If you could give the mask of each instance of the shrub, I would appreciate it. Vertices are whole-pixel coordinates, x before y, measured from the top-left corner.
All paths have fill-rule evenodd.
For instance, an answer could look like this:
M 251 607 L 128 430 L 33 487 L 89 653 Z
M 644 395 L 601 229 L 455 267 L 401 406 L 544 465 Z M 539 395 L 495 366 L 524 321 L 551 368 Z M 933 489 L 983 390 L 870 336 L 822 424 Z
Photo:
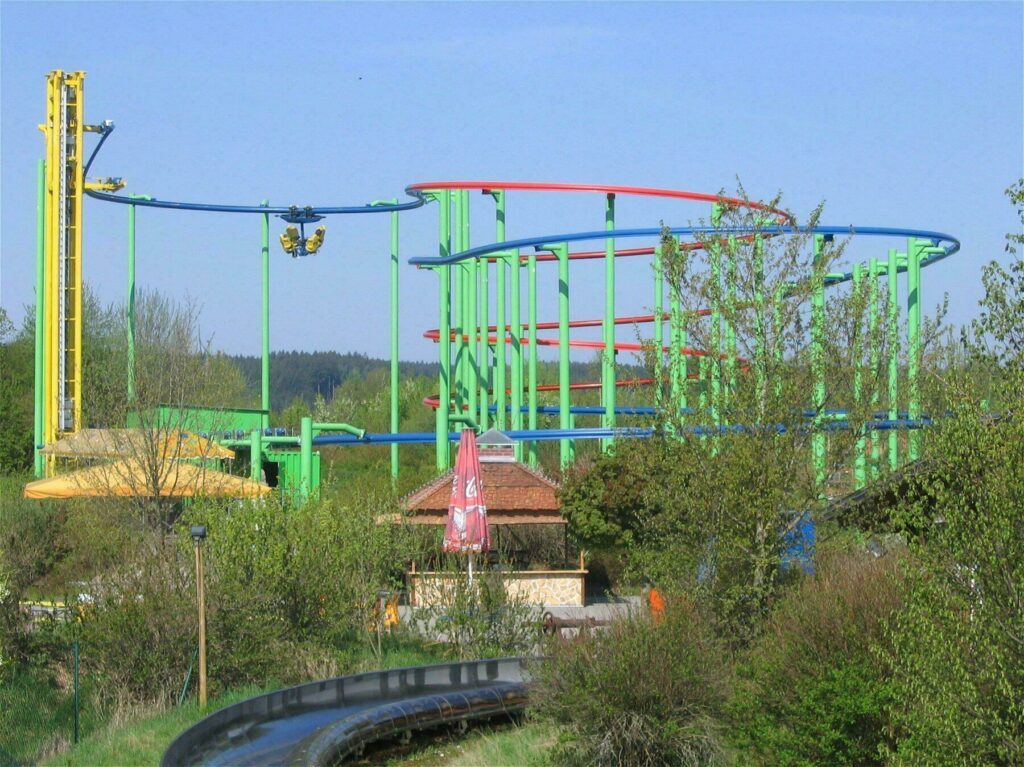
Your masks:
M 821 562 L 816 576 L 800 582 L 778 602 L 762 633 L 737 664 L 737 686 L 729 707 L 732 742 L 741 752 L 740 764 L 789 765 L 882 765 L 881 746 L 888 741 L 886 708 L 892 698 L 892 685 L 875 650 L 884 639 L 884 623 L 901 604 L 898 555 L 892 554 L 877 560 L 865 553 L 843 553 Z
M 607 630 L 585 635 L 573 643 L 552 645 L 550 660 L 538 667 L 535 695 L 537 716 L 562 725 L 565 741 L 552 752 L 556 762 L 570 764 L 650 766 L 657 765 L 709 765 L 723 762 L 718 719 L 726 697 L 726 656 L 704 617 L 686 600 L 672 598 L 662 620 L 655 622 L 640 618 L 625 619 L 612 624 Z
M 438 634 L 444 637 L 452 654 L 461 659 L 518 655 L 533 652 L 537 644 L 541 626 L 541 609 L 521 596 L 509 593 L 508 585 L 501 571 L 483 571 L 475 575 L 472 585 L 462 573 L 457 558 L 452 557 L 446 570 L 448 577 L 436 582 L 435 605 L 419 608 L 414 612 L 413 621 L 420 633 L 426 635 Z

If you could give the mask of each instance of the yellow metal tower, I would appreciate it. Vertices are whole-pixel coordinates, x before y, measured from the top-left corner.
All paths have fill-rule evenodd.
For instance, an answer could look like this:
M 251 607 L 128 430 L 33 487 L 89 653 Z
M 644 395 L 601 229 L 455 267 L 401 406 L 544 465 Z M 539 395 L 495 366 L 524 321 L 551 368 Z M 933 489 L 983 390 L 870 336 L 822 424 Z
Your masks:
M 82 336 L 82 199 L 84 183 L 83 120 L 83 72 L 66 73 L 57 69 L 47 76 L 47 118 L 42 128 L 45 134 L 44 239 L 44 341 L 43 444 L 51 444 L 62 434 L 76 431 L 81 426 Z
M 124 184 L 119 179 L 88 183 L 84 176 L 86 162 L 83 138 L 85 132 L 107 133 L 113 125 L 84 125 L 83 89 L 85 73 L 56 70 L 47 74 L 47 105 L 46 122 L 39 126 L 46 136 L 41 212 L 42 258 L 41 283 L 37 288 L 37 310 L 42 318 L 41 349 L 42 384 L 37 395 L 38 431 L 36 439 L 37 447 L 52 443 L 64 434 L 75 432 L 82 427 L 82 224 L 83 193 L 87 189 L 117 190 Z

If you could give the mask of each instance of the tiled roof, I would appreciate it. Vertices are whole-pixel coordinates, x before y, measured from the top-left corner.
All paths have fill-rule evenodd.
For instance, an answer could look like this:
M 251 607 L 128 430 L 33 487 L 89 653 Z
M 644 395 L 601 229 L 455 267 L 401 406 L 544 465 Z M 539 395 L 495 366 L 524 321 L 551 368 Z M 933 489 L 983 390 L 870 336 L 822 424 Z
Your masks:
M 557 495 L 558 485 L 540 472 L 520 463 L 487 463 L 481 462 L 481 481 L 489 518 L 492 524 L 498 523 L 503 513 L 516 518 L 535 518 L 539 522 L 563 522 L 560 512 L 561 507 Z M 404 497 L 402 507 L 408 511 L 425 513 L 432 516 L 436 514 L 447 515 L 454 471 L 450 471 Z

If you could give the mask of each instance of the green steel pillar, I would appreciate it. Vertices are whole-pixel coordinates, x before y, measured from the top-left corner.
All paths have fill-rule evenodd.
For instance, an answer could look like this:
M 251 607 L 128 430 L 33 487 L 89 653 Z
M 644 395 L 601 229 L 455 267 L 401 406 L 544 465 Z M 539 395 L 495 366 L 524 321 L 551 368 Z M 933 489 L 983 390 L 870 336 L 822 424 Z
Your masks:
M 871 344 L 870 351 L 869 368 L 871 377 L 870 418 L 874 421 L 879 401 L 880 361 L 878 329 L 880 260 L 873 256 L 869 261 L 869 270 L 871 277 L 869 288 L 869 339 Z M 869 433 L 870 451 L 870 476 L 872 480 L 877 479 L 879 472 L 880 449 L 879 442 L 880 438 L 878 432 L 874 430 Z
M 737 245 L 735 236 L 730 235 L 727 239 L 726 263 L 724 276 L 725 282 L 725 296 L 726 310 L 724 324 L 726 358 L 724 364 L 726 373 L 723 397 L 725 407 L 729 409 L 736 387 L 736 370 L 737 344 L 735 326 L 737 269 L 736 258 Z
M 464 287 L 466 299 L 466 306 L 464 326 L 466 355 L 464 368 L 465 380 L 464 385 L 467 409 L 466 413 L 476 420 L 479 382 L 481 377 L 481 361 L 478 355 L 479 334 L 478 321 L 478 259 L 466 260 L 466 273 L 464 277 Z M 469 203 L 468 190 L 459 190 L 457 208 L 461 207 L 460 227 L 462 234 L 461 250 L 467 250 L 470 246 L 469 217 Z
M 511 356 L 510 364 L 511 392 L 510 400 L 511 412 L 511 430 L 523 430 L 523 365 L 522 342 L 521 293 L 522 261 L 518 249 L 509 252 L 510 304 L 510 336 Z M 522 442 L 516 441 L 515 452 L 517 460 L 522 460 L 523 456 Z
M 135 402 L 135 312 L 136 280 L 135 276 L 136 254 L 135 250 L 136 240 L 136 206 L 132 203 L 128 208 L 128 245 L 127 282 L 125 312 L 127 339 L 127 393 L 129 402 Z
M 820 493 L 824 493 L 826 478 L 827 456 L 827 436 L 824 430 L 824 409 L 826 397 L 825 380 L 824 347 L 825 297 L 823 248 L 826 237 L 815 234 L 813 248 L 811 315 L 811 358 L 814 383 L 813 400 L 812 404 L 814 412 L 812 443 L 812 457 L 816 483 Z
M 45 469 L 45 457 L 39 453 L 44 434 L 43 414 L 45 399 L 45 316 L 46 312 L 45 297 L 45 161 L 40 159 L 37 163 L 37 221 L 35 310 L 34 357 L 34 438 L 33 445 L 34 473 L 37 478 L 43 476 Z
M 920 386 L 918 378 L 921 358 L 920 333 L 921 319 L 920 281 L 921 271 L 920 263 L 923 250 L 927 242 L 909 237 L 907 246 L 908 304 L 907 338 L 908 350 L 908 371 L 907 375 L 908 393 L 908 414 L 911 421 L 920 420 Z M 908 460 L 913 461 L 920 457 L 920 429 L 910 429 L 908 435 Z
M 862 412 L 863 396 L 862 388 L 863 348 L 862 334 L 858 332 L 853 350 L 854 371 L 853 388 L 853 397 L 857 413 Z M 855 450 L 855 489 L 862 489 L 866 483 L 866 477 L 865 432 L 862 426 L 858 432 Z M 853 268 L 853 276 L 852 287 L 855 295 L 859 301 L 862 297 L 863 285 L 863 266 L 858 262 Z
M 261 482 L 262 462 L 262 435 L 260 430 L 255 429 L 251 431 L 250 440 L 250 476 L 253 481 L 257 482 Z
M 724 349 L 723 343 L 721 307 L 720 297 L 722 293 L 721 255 L 720 238 L 716 232 L 711 232 L 712 241 L 705 244 L 709 257 L 713 292 L 710 319 L 713 358 L 709 360 L 711 381 L 710 404 L 712 421 L 716 427 L 721 425 L 722 409 L 722 361 Z M 717 229 L 721 223 L 721 207 L 717 204 L 712 204 L 711 225 Z
M 261 408 L 264 412 L 262 419 L 263 428 L 269 427 L 270 396 L 270 272 L 269 245 L 269 213 L 263 213 L 262 220 L 261 254 L 262 258 L 261 289 Z M 263 200 L 260 205 L 265 207 L 269 204 L 269 200 Z
M 681 406 L 681 398 L 683 394 L 683 375 L 682 366 L 683 358 L 680 346 L 680 327 L 682 323 L 681 306 L 679 292 L 675 286 L 670 286 L 670 315 L 669 338 L 669 361 L 670 395 L 673 417 L 678 416 L 678 411 Z
M 776 289 L 774 297 L 773 316 L 775 367 L 776 372 L 775 381 L 775 399 L 781 399 L 783 386 L 782 365 L 784 358 L 785 341 L 784 337 L 783 318 L 784 302 L 786 294 L 786 288 L 785 284 L 779 284 Z
M 654 369 L 656 406 L 660 408 L 663 399 L 662 394 L 664 383 L 664 343 L 663 336 L 664 312 L 663 308 L 664 298 L 662 250 L 659 244 L 654 250 L 652 267 L 654 274 L 653 334 L 654 358 Z
M 399 429 L 399 284 L 399 215 L 397 211 L 391 211 L 390 315 L 391 313 L 390 344 L 391 361 L 390 366 L 390 430 L 395 434 Z M 399 472 L 399 454 L 397 442 L 390 445 L 391 473 L 393 481 L 397 479 Z M 397 198 L 392 203 L 397 204 Z
M 491 360 L 489 336 L 489 305 L 490 301 L 489 282 L 490 256 L 486 256 L 479 263 L 478 268 L 480 289 L 478 302 L 479 314 L 478 330 L 479 340 L 478 344 L 479 394 L 479 417 L 477 421 L 482 431 L 486 431 L 489 427 L 490 386 L 493 379 L 491 373 Z
M 439 282 L 439 339 L 439 398 L 435 424 L 436 466 L 439 473 L 449 469 L 450 451 L 448 437 L 450 426 L 451 392 L 451 282 L 450 265 L 437 266 Z M 450 218 L 451 206 L 451 195 L 449 190 L 441 190 L 435 196 L 439 203 L 439 256 L 444 257 L 450 256 L 451 246 Z
M 494 380 L 494 397 L 496 405 L 495 425 L 501 432 L 506 429 L 508 420 L 506 410 L 508 401 L 506 375 L 508 361 L 507 348 L 507 339 L 506 282 L 507 260 L 504 254 L 498 254 L 495 259 L 496 281 L 496 334 Z M 490 192 L 496 203 L 496 242 L 503 242 L 505 238 L 504 199 L 504 191 L 496 190 Z
M 302 417 L 300 424 L 300 496 L 303 501 L 308 500 L 312 493 L 312 417 Z
M 537 357 L 538 347 L 536 342 L 537 334 L 537 258 L 535 249 L 528 255 L 528 329 L 529 343 L 528 378 L 528 428 L 535 431 L 538 427 L 537 422 L 537 378 L 538 372 Z M 529 462 L 531 466 L 536 466 L 538 461 L 538 444 L 537 440 L 531 440 L 529 448 Z
M 754 313 L 755 357 L 754 362 L 756 381 L 757 395 L 763 409 L 768 399 L 767 374 L 769 368 L 768 357 L 768 344 L 766 328 L 764 285 L 765 280 L 764 267 L 764 246 L 763 239 L 759 234 L 755 234 L 753 243 L 754 255 Z M 761 412 L 759 417 L 764 417 L 765 413 Z
M 559 429 L 572 429 L 570 408 L 571 404 L 570 373 L 569 316 L 569 263 L 567 242 L 544 247 L 554 253 L 558 261 L 559 331 Z M 565 438 L 559 440 L 560 448 L 560 463 L 563 467 L 572 461 L 574 454 L 574 445 L 572 440 Z
M 716 241 L 707 245 L 708 249 L 714 294 L 712 298 L 710 320 L 711 324 L 712 356 L 709 360 L 711 379 L 711 385 L 710 404 L 712 421 L 717 426 L 721 424 L 722 409 L 722 358 L 724 354 L 722 328 L 721 307 L 718 297 L 721 287 L 721 255 L 720 248 Z
M 888 252 L 887 265 L 888 315 L 888 378 L 887 383 L 888 415 L 889 421 L 896 421 L 898 417 L 899 339 L 898 270 L 898 252 L 891 248 Z M 899 443 L 898 432 L 894 429 L 888 432 L 888 459 L 890 470 L 895 471 L 899 464 Z
M 464 282 L 467 265 L 463 263 L 452 264 L 454 275 L 454 287 L 453 325 L 455 350 L 454 351 L 455 360 L 452 381 L 455 411 L 457 415 L 462 415 L 465 401 L 465 337 L 464 332 L 466 299 Z M 456 254 L 463 250 L 461 239 L 461 211 L 460 196 L 456 190 L 452 195 L 454 199 L 454 220 L 453 247 Z
M 603 323 L 603 336 L 604 352 L 602 358 L 602 405 L 604 409 L 602 424 L 604 428 L 614 428 L 616 421 L 615 413 L 616 397 L 615 307 L 615 239 L 610 237 L 606 239 L 605 254 L 605 305 Z M 605 231 L 615 231 L 615 194 L 607 194 L 605 204 Z M 601 444 L 606 452 L 613 443 L 613 439 L 604 439 Z

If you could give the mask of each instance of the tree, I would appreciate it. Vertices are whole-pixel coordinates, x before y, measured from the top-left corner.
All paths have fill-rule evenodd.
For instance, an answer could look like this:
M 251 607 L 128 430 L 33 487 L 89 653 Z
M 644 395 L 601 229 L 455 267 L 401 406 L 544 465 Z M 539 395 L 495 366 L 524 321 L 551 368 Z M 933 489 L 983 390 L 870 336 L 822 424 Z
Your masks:
M 869 366 L 871 345 L 885 349 L 886 322 L 867 320 L 872 297 L 866 282 L 824 294 L 823 282 L 843 253 L 845 244 L 799 231 L 783 237 L 770 232 L 780 217 L 764 211 L 780 208 L 778 197 L 763 206 L 748 199 L 741 186 L 738 205 L 722 197 L 713 221 L 697 223 L 698 237 L 682 243 L 666 230 L 660 248 L 672 307 L 672 352 L 666 365 L 652 346 L 647 362 L 663 385 L 656 438 L 616 446 L 615 453 L 597 458 L 592 472 L 570 472 L 562 498 L 573 529 L 586 545 L 628 544 L 633 573 L 704 597 L 738 642 L 748 639 L 777 591 L 782 557 L 798 527 L 829 491 L 842 489 L 841 469 L 864 444 L 863 426 L 872 409 L 878 372 Z M 825 432 L 829 410 L 842 406 L 849 429 Z M 673 351 L 688 347 L 700 350 L 696 358 Z M 811 213 L 806 227 L 817 225 L 821 207 Z M 807 314 L 815 316 L 808 333 Z
M 892 628 L 893 649 L 888 658 L 899 693 L 892 714 L 901 741 L 893 755 L 895 764 L 1020 764 L 1024 759 L 1024 417 L 1024 346 L 1020 329 L 1024 327 L 1024 264 L 1017 249 L 1023 236 L 1016 232 L 1007 237 L 1008 267 L 992 262 L 984 270 L 985 295 L 980 315 L 963 338 L 972 365 L 983 369 L 990 384 L 990 412 L 981 403 L 974 374 L 959 371 L 948 377 L 952 413 L 933 430 L 926 455 L 929 470 L 916 478 L 912 504 L 901 510 L 906 527 L 927 532 L 911 539 L 917 563 L 910 571 L 908 601 Z M 1024 220 L 1024 183 L 1019 182 L 1006 191 Z
M 200 432 L 216 432 L 229 426 L 226 414 L 217 409 L 252 405 L 242 374 L 225 356 L 212 352 L 211 341 L 200 334 L 198 307 L 189 301 L 180 303 L 154 292 L 142 292 L 136 302 L 134 353 L 131 364 L 126 323 L 122 311 L 113 306 L 98 315 L 101 321 L 94 324 L 90 355 L 84 362 L 84 412 L 91 426 L 108 428 L 99 456 L 109 460 L 99 465 L 98 474 L 110 487 L 127 485 L 143 517 L 151 522 L 170 523 L 180 480 L 177 468 L 186 459 L 203 467 L 211 465 L 216 449 L 212 442 L 194 436 Z
M 0 474 L 23 472 L 32 465 L 33 420 L 33 350 L 31 338 L 22 333 L 17 335 L 5 309 L 0 306 L 0 369 L 4 372 L 0 380 Z

